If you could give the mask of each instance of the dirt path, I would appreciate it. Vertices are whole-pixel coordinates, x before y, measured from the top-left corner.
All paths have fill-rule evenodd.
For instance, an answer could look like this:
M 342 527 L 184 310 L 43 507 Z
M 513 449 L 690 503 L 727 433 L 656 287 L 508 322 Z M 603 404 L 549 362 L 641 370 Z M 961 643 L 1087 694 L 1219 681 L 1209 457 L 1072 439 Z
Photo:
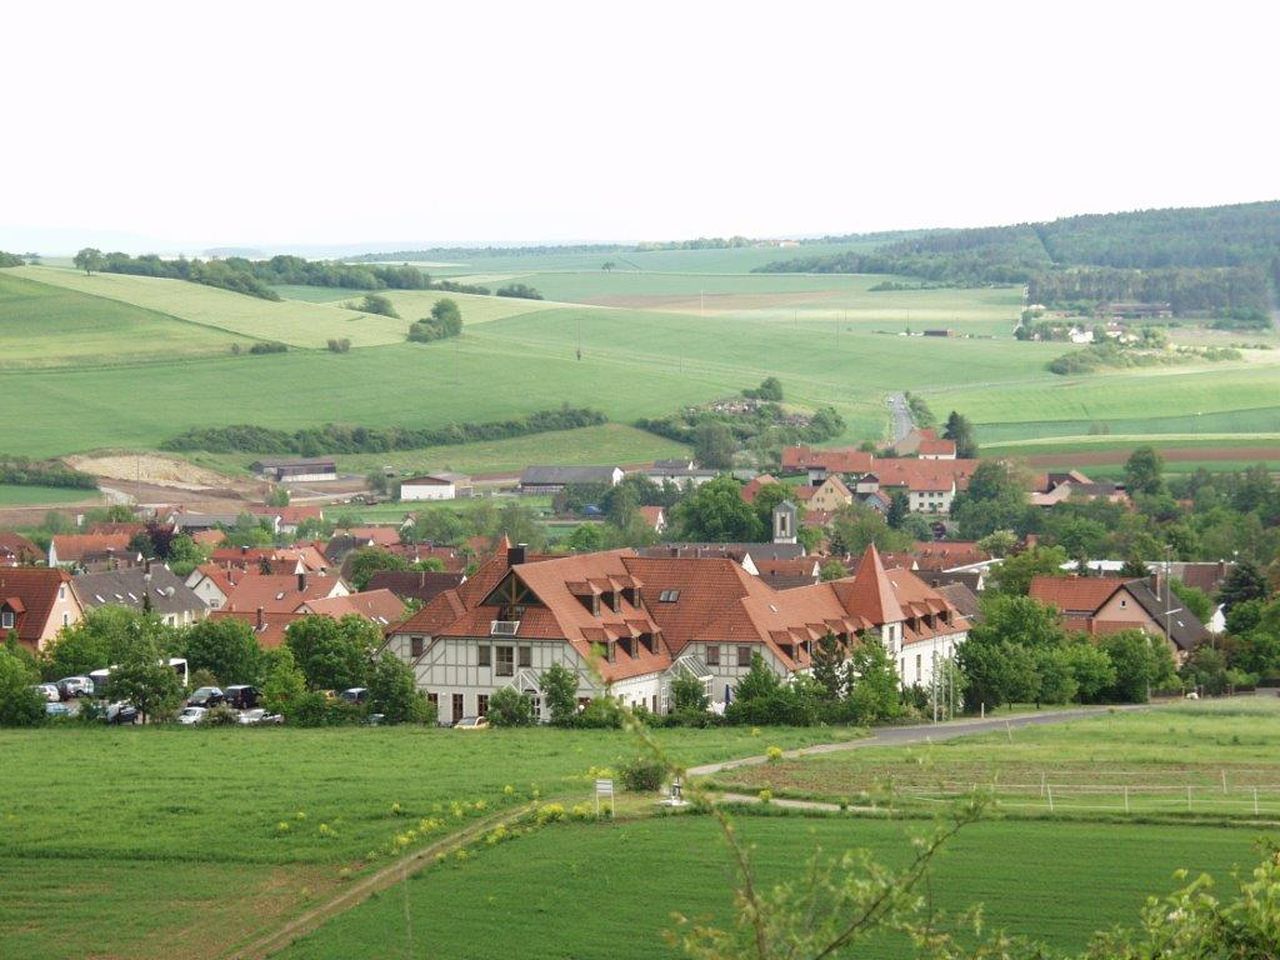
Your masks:
M 502 823 L 511 824 L 531 810 L 532 806 L 525 806 L 515 811 L 507 810 L 471 824 L 467 828 L 405 856 L 370 875 L 353 882 L 336 895 L 248 945 L 225 956 L 230 960 L 262 960 L 283 949 L 299 938 L 313 931 L 333 917 L 353 908 L 379 891 L 386 889 L 432 864 L 439 854 L 449 854 Z

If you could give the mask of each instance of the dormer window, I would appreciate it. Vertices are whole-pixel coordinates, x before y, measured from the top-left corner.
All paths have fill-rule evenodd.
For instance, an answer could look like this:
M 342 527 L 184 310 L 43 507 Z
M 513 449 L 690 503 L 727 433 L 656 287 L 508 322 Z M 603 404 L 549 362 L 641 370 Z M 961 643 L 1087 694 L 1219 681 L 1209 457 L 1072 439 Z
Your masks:
M 12 629 L 15 624 L 15 615 L 13 610 L 9 609 L 0 610 L 0 628 L 7 629 Z

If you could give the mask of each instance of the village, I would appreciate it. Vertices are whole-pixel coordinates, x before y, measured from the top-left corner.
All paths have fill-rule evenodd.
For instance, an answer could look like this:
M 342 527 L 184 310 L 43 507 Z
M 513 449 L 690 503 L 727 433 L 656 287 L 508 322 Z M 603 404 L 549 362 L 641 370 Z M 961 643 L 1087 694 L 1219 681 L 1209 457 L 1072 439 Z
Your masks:
M 1188 588 L 1215 598 L 1235 572 L 1235 560 L 1153 556 L 1122 562 L 1043 549 L 1035 536 L 996 530 L 981 538 L 961 539 L 953 508 L 987 475 L 1008 470 L 997 462 L 957 457 L 957 441 L 914 427 L 891 449 L 785 447 L 773 472 L 704 470 L 693 460 L 660 461 L 646 466 L 531 466 L 498 490 L 449 471 L 398 477 L 393 493 L 407 510 L 401 523 L 336 526 L 326 518 L 342 505 L 302 504 L 308 489 L 337 479 L 333 459 L 262 460 L 252 465 L 279 506 L 248 504 L 239 513 L 202 513 L 182 507 L 113 508 L 111 520 L 83 519 L 74 532 L 52 534 L 45 549 L 17 532 L 0 532 L 0 629 L 41 665 L 50 714 L 74 713 L 86 692 L 109 701 L 110 663 L 82 664 L 87 676 L 51 676 L 64 636 L 113 607 L 160 622 L 176 638 L 200 625 L 233 625 L 265 655 L 280 651 L 317 619 L 363 624 L 365 658 L 397 661 L 439 725 L 485 725 L 495 699 L 518 698 L 521 722 L 559 721 L 543 687 L 548 670 L 569 671 L 578 712 L 603 699 L 662 718 L 684 710 L 682 689 L 714 717 L 733 716 L 736 690 L 755 668 L 790 686 L 836 672 L 846 695 L 856 683 L 858 649 L 875 643 L 901 699 L 925 719 L 996 707 L 1002 700 L 1105 698 L 1119 694 L 1072 683 L 1067 698 L 1042 679 L 1034 696 L 993 689 L 979 677 L 956 679 L 979 668 L 962 653 L 972 631 L 1016 601 L 1035 606 L 1058 633 L 1097 646 L 1110 637 L 1142 636 L 1161 653 L 1149 679 L 1179 694 L 1201 688 L 1174 673 L 1226 628 L 1222 603 L 1198 615 L 1181 598 Z M 441 542 L 421 537 L 417 519 L 446 501 L 551 497 L 573 534 L 535 547 L 502 531 Z M 1034 511 L 1099 502 L 1120 510 L 1134 509 L 1125 485 L 1066 471 L 1019 477 L 1024 508 Z M 229 687 L 263 687 L 267 658 L 248 676 L 214 672 L 196 654 L 183 702 L 149 718 L 201 722 Z M 358 706 L 366 703 L 371 668 L 351 674 L 352 687 L 323 693 Z M 606 543 L 597 531 L 626 527 L 632 543 Z M 998 642 L 1028 643 L 998 624 L 986 623 Z M 288 722 L 291 705 L 276 701 L 269 717 Z M 714 529 L 718 535 L 695 540 L 677 534 Z M 740 518 L 742 524 L 708 518 L 715 510 Z M 733 538 L 732 530 L 757 530 L 755 538 Z M 187 652 L 175 638 L 168 652 Z

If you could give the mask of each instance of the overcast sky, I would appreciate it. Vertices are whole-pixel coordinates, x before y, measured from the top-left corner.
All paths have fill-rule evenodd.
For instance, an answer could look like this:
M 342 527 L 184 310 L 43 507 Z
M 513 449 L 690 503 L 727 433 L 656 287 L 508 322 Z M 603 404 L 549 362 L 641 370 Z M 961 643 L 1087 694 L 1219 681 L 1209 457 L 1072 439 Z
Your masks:
M 0 86 L 4 93 L 0 172 L 0 248 L 54 252 L 87 243 L 174 250 L 188 244 L 272 245 L 398 241 L 637 240 L 716 235 L 780 236 L 940 225 L 982 225 L 1144 207 L 1212 204 L 1278 198 L 1274 49 L 1280 17 L 1271 3 L 838 3 L 452 3 L 126 3 L 27 3 L 5 10 Z

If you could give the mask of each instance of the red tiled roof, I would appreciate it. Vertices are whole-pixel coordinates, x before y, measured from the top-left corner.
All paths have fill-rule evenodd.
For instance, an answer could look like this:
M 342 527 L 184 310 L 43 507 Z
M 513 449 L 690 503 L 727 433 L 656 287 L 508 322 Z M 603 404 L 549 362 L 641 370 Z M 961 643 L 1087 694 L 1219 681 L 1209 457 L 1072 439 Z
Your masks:
M 341 586 L 341 579 L 312 575 L 306 576 L 304 585 L 300 591 L 297 576 L 261 575 L 250 575 L 242 578 L 228 596 L 224 608 L 230 610 L 254 612 L 259 607 L 268 612 L 294 612 L 303 604 L 313 600 L 319 600 L 329 596 Z
M 904 458 L 886 458 L 877 460 L 873 471 L 882 487 L 904 487 L 914 492 L 947 492 L 965 489 L 979 461 L 971 459 L 941 460 L 927 460 Z
M 917 448 L 918 455 L 955 456 L 957 449 L 954 441 L 943 439 L 921 439 Z
M 209 612 L 209 620 L 238 620 L 247 624 L 252 628 L 260 646 L 265 649 L 273 649 L 282 646 L 286 639 L 287 626 L 306 615 L 292 612 L 263 612 L 259 615 L 257 611 L 237 611 L 222 609 Z
M 376 544 L 384 546 L 391 546 L 400 543 L 400 529 L 395 526 L 375 526 L 352 527 L 348 530 L 336 532 L 340 534 L 346 534 L 358 539 L 371 541 Z
M 989 554 L 978 548 L 975 541 L 942 541 L 938 542 L 917 542 L 912 549 L 920 570 L 941 570 L 978 563 L 991 559 Z
M 872 454 L 852 448 L 835 448 L 823 450 L 816 450 L 806 446 L 793 446 L 784 448 L 781 460 L 784 469 L 790 471 L 806 470 L 811 467 L 819 467 L 831 472 L 844 473 L 864 473 L 871 470 L 875 459 Z
M 253 505 L 246 508 L 247 512 L 256 516 L 273 517 L 278 517 L 283 524 L 294 526 L 306 520 L 323 520 L 323 508 L 317 505 L 290 505 L 277 507 L 261 505 Z
M 0 531 L 0 565 L 6 565 L 10 564 L 19 565 L 33 563 L 45 559 L 45 554 L 33 542 L 21 535 L 10 531 Z
M 111 551 L 121 554 L 126 552 L 133 535 L 124 532 L 107 534 L 79 534 L 55 535 L 52 539 L 52 545 L 59 563 L 69 563 L 82 561 L 87 556 L 103 555 Z
M 197 544 L 205 546 L 214 546 L 223 543 L 227 540 L 227 534 L 222 529 L 211 529 L 209 530 L 201 530 L 190 534 L 191 539 Z
M 660 523 L 665 522 L 665 509 L 660 506 L 641 506 L 638 511 L 640 515 L 644 518 L 648 526 L 656 530 Z
M 34 648 L 38 645 L 58 596 L 59 588 L 71 583 L 71 577 L 63 569 L 42 567 L 0 567 L 0 606 L 8 606 L 15 614 L 15 630 L 20 641 Z
M 301 608 L 306 612 L 330 616 L 336 619 L 352 614 L 361 616 L 383 626 L 398 622 L 404 616 L 405 604 L 391 591 L 384 588 L 335 597 L 309 601 Z
M 859 561 L 857 573 L 851 579 L 833 581 L 834 588 L 847 610 L 878 624 L 903 620 L 903 613 L 894 594 L 893 585 L 886 573 L 875 544 L 867 547 Z
M 1032 579 L 1028 595 L 1039 602 L 1051 605 L 1068 614 L 1091 614 L 1104 604 L 1126 581 L 1121 578 L 1056 576 L 1037 576 Z

